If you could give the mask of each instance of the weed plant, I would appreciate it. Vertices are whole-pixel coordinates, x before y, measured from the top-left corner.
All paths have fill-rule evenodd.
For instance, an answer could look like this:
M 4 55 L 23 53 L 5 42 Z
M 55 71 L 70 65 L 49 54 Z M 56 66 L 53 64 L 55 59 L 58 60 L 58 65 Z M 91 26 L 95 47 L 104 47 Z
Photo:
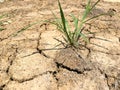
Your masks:
M 61 19 L 60 17 L 60 19 L 52 12 L 54 16 L 54 20 L 52 21 L 47 21 L 50 22 L 52 24 L 53 24 L 58 27 L 56 28 L 64 34 L 64 39 L 67 43 L 68 44 L 71 46 L 78 48 L 80 43 L 79 40 L 82 39 L 86 42 L 89 42 L 88 38 L 86 36 L 82 31 L 83 27 L 84 24 L 89 21 L 102 15 L 106 15 L 107 14 L 102 14 L 94 16 L 88 19 L 87 18 L 88 14 L 90 14 L 90 13 L 94 8 L 100 1 L 101 0 L 97 0 L 92 6 L 91 4 L 91 0 L 88 0 L 87 5 L 86 5 L 84 13 L 81 20 L 79 20 L 79 17 L 75 17 L 75 15 L 73 14 L 69 15 L 72 17 L 74 25 L 74 30 L 71 30 L 71 25 L 70 27 L 69 23 L 64 14 L 60 1 L 58 0 L 58 4 L 60 12 Z
M 73 20 L 74 28 L 74 30 L 71 30 L 71 27 L 69 23 L 64 14 L 60 1 L 58 0 L 58 4 L 60 12 L 60 14 L 61 18 L 58 18 L 54 13 L 53 11 L 52 13 L 54 17 L 54 19 L 51 19 L 38 22 L 33 23 L 26 26 L 20 30 L 18 31 L 14 34 L 12 35 L 15 36 L 19 33 L 26 30 L 30 27 L 34 25 L 42 22 L 47 23 L 49 23 L 55 25 L 57 27 L 57 31 L 58 30 L 64 34 L 64 37 L 63 37 L 67 44 L 76 48 L 78 48 L 80 44 L 80 39 L 82 39 L 86 42 L 88 43 L 89 41 L 88 37 L 86 37 L 86 36 L 83 32 L 83 25 L 87 22 L 96 18 L 103 15 L 108 15 L 111 13 L 105 13 L 94 16 L 90 18 L 87 18 L 87 17 L 90 13 L 100 1 L 101 0 L 97 0 L 93 5 L 91 2 L 91 0 L 88 0 L 87 4 L 86 5 L 85 10 L 82 17 L 81 16 L 81 20 L 79 20 L 79 17 L 77 17 L 73 14 L 70 15 Z

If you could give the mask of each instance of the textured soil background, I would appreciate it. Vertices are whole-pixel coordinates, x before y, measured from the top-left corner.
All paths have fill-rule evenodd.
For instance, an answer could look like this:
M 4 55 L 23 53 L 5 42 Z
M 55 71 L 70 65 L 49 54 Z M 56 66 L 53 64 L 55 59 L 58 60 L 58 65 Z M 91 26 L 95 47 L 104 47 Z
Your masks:
M 87 34 L 90 40 L 90 44 L 84 44 L 80 46 L 80 49 L 64 48 L 64 44 L 56 47 L 56 45 L 60 44 L 60 41 L 63 41 L 62 34 L 56 30 L 55 26 L 45 23 L 41 23 L 31 27 L 27 30 L 20 33 L 14 37 L 10 35 L 15 33 L 21 29 L 25 26 L 31 23 L 52 18 L 51 10 L 59 16 L 59 11 L 57 3 L 57 0 L 7 0 L 0 4 L 0 14 L 8 13 L 8 17 L 3 19 L 11 22 L 4 25 L 5 30 L 0 32 L 0 90 L 120 90 L 120 2 L 107 2 L 112 0 L 101 1 L 91 13 L 88 17 L 109 11 L 113 11 L 115 15 L 111 16 L 103 16 L 96 19 L 86 24 L 84 30 L 85 33 L 91 32 L 91 34 Z M 65 13 L 67 18 L 71 21 L 69 14 L 73 13 L 76 15 L 80 14 L 82 16 L 86 2 L 85 0 L 60 0 Z M 55 39 L 61 40 L 59 41 Z M 112 1 L 118 1 L 114 0 Z

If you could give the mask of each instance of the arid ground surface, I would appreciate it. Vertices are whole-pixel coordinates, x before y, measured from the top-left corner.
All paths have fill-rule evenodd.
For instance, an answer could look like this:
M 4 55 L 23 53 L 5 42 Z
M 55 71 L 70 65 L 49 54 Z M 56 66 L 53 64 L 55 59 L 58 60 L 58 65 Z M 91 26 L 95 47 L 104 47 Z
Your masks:
M 51 19 L 53 16 L 51 12 L 52 11 L 59 16 L 59 11 L 57 3 L 57 0 L 8 0 L 0 4 L 0 14 L 8 14 L 7 17 L 3 18 L 3 21 L 8 21 L 1 26 L 6 29 L 0 32 L 0 90 L 120 90 L 120 2 L 113 2 L 101 1 L 91 13 L 88 17 L 102 13 L 108 12 L 109 11 L 113 11 L 114 15 L 112 16 L 103 16 L 93 20 L 85 24 L 84 28 L 84 32 L 89 38 L 90 42 L 86 45 L 84 42 L 80 41 L 82 45 L 81 45 L 79 49 L 68 48 L 64 48 L 64 45 L 56 46 L 63 41 L 64 43 L 63 35 L 57 30 L 55 26 L 45 23 L 40 23 L 33 26 L 29 28 L 25 31 L 21 32 L 15 36 L 11 36 L 18 31 L 29 24 L 43 20 Z M 82 16 L 86 4 L 86 0 L 60 0 L 65 14 L 71 23 L 72 21 L 69 15 L 71 13 Z

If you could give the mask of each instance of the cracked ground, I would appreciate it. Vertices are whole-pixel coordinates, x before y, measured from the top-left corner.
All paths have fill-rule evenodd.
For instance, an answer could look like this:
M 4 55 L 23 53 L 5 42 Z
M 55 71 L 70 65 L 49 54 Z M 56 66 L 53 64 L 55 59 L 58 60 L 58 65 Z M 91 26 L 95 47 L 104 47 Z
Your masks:
M 87 44 L 80 40 L 81 44 L 79 48 L 80 49 L 76 49 L 71 47 L 65 47 L 65 44 L 62 33 L 56 30 L 56 27 L 47 23 L 40 23 L 33 26 L 24 31 L 19 33 L 15 36 L 12 35 L 17 32 L 29 24 L 52 18 L 53 18 L 52 14 L 50 10 L 52 10 L 55 14 L 59 16 L 59 11 L 58 6 L 56 0 L 7 0 L 0 4 L 0 14 L 8 14 L 2 21 L 8 21 L 11 23 L 5 23 L 2 27 L 6 29 L 0 32 L 0 90 L 120 90 L 120 24 L 120 3 L 110 2 L 106 2 L 110 0 L 101 1 L 91 13 L 88 17 L 98 14 L 107 12 L 112 10 L 114 14 L 113 16 L 103 16 L 93 20 L 85 24 L 84 29 L 84 33 L 86 33 L 89 38 L 90 42 Z M 72 22 L 69 13 L 73 13 L 76 15 L 80 14 L 81 17 L 85 7 L 86 1 L 84 0 L 60 0 L 64 11 L 67 18 Z

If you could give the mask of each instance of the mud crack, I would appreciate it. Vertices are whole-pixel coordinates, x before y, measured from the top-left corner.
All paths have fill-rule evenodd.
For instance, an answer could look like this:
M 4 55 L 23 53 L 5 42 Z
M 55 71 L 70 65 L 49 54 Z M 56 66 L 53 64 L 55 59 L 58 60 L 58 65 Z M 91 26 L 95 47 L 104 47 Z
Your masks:
M 17 48 L 16 48 L 14 53 L 8 57 L 8 61 L 10 61 L 10 63 L 6 71 L 6 73 L 9 73 L 9 70 L 12 65 L 14 60 L 15 60 L 17 51 Z
M 81 71 L 77 69 L 73 69 L 69 67 L 64 65 L 61 63 L 55 62 L 58 68 L 60 68 L 60 67 L 72 72 L 74 72 L 78 74 L 84 74 L 85 71 L 91 71 L 91 69 L 85 68 L 83 68 L 85 69 Z
M 4 90 L 2 89 L 6 86 L 4 85 L 0 87 L 0 90 Z
M 109 90 L 111 90 L 108 79 L 108 75 L 106 74 L 104 74 L 107 82 L 107 84 L 109 88 Z
M 46 74 L 48 74 L 48 73 L 53 75 L 55 72 L 56 71 L 47 71 L 41 74 L 35 75 L 28 79 L 21 80 L 17 80 L 11 77 L 11 79 L 10 77 L 11 81 L 16 81 L 20 83 L 24 83 L 25 82 L 30 81 L 40 76 L 42 76 Z

